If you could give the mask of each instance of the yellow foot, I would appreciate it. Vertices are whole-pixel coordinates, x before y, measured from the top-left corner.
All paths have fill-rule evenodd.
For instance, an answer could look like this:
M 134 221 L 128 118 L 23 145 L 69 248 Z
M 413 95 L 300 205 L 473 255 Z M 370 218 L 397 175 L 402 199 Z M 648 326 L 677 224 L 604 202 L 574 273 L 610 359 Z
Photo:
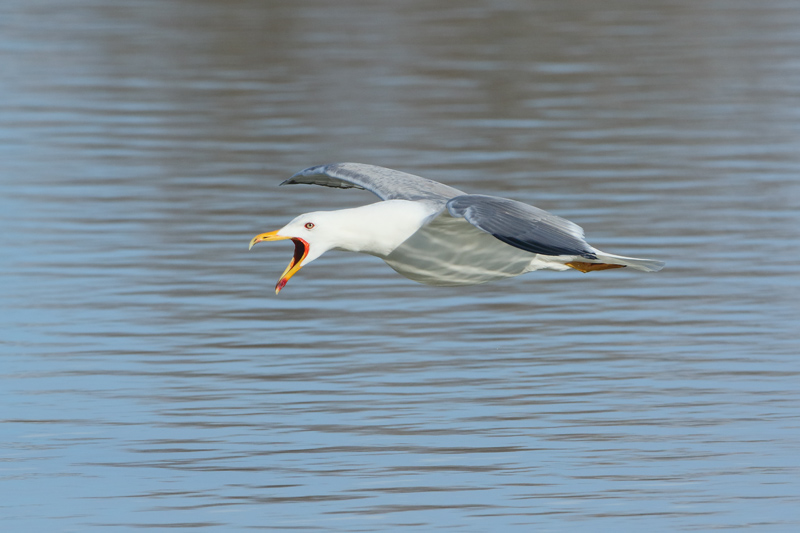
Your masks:
M 610 264 L 598 263 L 576 262 L 570 262 L 565 264 L 570 267 L 578 270 L 585 273 L 591 271 L 611 269 L 618 268 L 622 268 L 626 265 Z

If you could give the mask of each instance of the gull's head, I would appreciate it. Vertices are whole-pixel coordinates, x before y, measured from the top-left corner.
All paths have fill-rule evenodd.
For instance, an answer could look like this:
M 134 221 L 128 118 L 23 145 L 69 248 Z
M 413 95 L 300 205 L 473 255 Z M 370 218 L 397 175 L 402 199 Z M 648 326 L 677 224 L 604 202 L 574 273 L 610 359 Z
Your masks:
M 295 248 L 291 261 L 276 284 L 276 295 L 280 292 L 291 278 L 304 266 L 319 257 L 327 251 L 337 246 L 341 236 L 337 219 L 334 212 L 317 212 L 300 215 L 279 230 L 260 234 L 254 237 L 250 242 L 250 249 L 258 242 L 267 241 L 292 240 Z
M 321 211 L 301 215 L 279 230 L 258 235 L 251 240 L 250 247 L 261 241 L 292 240 L 295 246 L 295 250 L 292 259 L 276 285 L 276 294 L 280 292 L 291 277 L 307 264 L 319 257 L 328 250 L 334 249 L 371 254 L 384 258 L 420 228 L 430 217 L 437 212 L 420 203 L 403 200 L 389 200 L 355 208 L 332 211 Z

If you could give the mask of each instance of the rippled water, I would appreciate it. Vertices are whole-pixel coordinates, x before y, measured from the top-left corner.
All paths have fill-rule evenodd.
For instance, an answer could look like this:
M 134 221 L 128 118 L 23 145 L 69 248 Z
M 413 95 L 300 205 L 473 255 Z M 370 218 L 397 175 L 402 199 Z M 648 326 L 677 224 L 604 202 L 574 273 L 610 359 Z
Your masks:
M 798 335 L 800 268 L 795 257 L 800 223 L 800 5 L 791 0 L 472 2 L 339 2 L 8 0 L 0 8 L 0 185 L 2 312 L 0 520 L 9 531 L 113 531 L 131 529 L 346 531 L 610 531 L 739 529 L 795 532 L 800 526 L 800 371 Z M 276 298 L 272 287 L 292 254 L 289 243 L 246 248 L 252 235 L 280 227 L 299 212 L 372 203 L 369 193 L 276 184 L 310 164 L 349 160 L 382 165 L 427 176 L 467 191 L 513 197 L 575 220 L 601 250 L 667 260 L 667 269 L 651 276 L 627 269 L 589 274 L 542 272 L 484 286 L 451 289 L 420 286 L 400 277 L 375 258 L 331 252 L 305 269 Z

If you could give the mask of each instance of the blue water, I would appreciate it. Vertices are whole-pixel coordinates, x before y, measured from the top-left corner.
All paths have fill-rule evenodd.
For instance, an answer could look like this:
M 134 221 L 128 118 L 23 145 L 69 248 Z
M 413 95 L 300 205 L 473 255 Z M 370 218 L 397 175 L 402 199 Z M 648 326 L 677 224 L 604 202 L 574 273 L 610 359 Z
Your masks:
M 7 531 L 245 530 L 308 531 L 697 531 L 712 530 L 797 531 L 800 527 L 800 366 L 798 336 L 800 265 L 795 257 L 800 217 L 800 5 L 793 1 L 513 2 L 234 2 L 9 0 L 0 9 L 0 224 L 0 406 L 0 520 Z M 272 289 L 291 256 L 291 244 L 271 242 L 246 251 L 252 235 L 279 228 L 298 213 L 372 203 L 370 193 L 277 184 L 302 167 L 336 161 L 360 161 L 417 173 L 470 192 L 514 197 L 582 224 L 592 245 L 610 252 L 666 260 L 664 271 L 538 272 L 485 286 L 435 289 L 404 279 L 373 257 L 331 251 L 295 276 L 278 297 Z

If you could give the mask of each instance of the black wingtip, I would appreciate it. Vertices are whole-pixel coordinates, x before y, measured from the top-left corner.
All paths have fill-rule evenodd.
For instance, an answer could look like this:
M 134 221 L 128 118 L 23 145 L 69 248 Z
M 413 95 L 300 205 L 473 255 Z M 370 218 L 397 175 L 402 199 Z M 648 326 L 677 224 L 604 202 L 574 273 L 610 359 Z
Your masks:
M 321 174 L 320 170 L 326 168 L 324 167 L 328 165 L 317 165 L 308 167 L 298 172 L 291 176 L 288 181 L 295 178 L 302 176 L 314 175 L 315 174 Z
M 325 169 L 331 165 L 326 164 L 324 165 L 317 165 L 306 168 L 296 173 L 289 178 L 281 182 L 279 186 L 290 184 L 296 184 L 300 183 L 295 178 L 314 175 L 325 174 Z

